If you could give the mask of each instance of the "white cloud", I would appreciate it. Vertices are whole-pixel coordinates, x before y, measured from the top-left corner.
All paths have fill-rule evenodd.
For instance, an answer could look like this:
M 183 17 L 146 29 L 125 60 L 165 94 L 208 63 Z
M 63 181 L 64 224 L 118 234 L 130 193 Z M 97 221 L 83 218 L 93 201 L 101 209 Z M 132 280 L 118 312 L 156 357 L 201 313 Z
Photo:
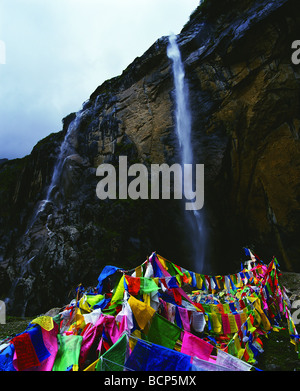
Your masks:
M 141 56 L 157 39 L 172 32 L 179 33 L 193 11 L 199 5 L 199 0 L 41 0 L 6 0 L 1 3 L 0 15 L 1 20 L 0 39 L 6 44 L 6 65 L 0 65 L 0 158 L 5 157 L 11 158 L 23 156 L 31 151 L 36 142 L 50 133 L 61 130 L 61 119 L 71 112 L 79 110 L 82 104 L 96 88 L 107 79 L 119 75 L 137 56 Z

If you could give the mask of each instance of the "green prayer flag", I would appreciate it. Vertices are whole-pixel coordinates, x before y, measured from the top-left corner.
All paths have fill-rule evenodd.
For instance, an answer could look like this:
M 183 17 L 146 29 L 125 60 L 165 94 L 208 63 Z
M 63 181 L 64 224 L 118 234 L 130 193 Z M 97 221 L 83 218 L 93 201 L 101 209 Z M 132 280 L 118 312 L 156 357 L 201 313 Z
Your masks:
M 183 276 L 183 274 L 179 269 L 173 262 L 172 265 L 176 272 L 176 274 L 180 274 L 178 275 Z
M 125 360 L 127 359 L 128 347 L 128 337 L 125 332 L 116 342 L 115 344 L 111 346 L 109 350 L 105 352 L 102 356 L 99 357 L 99 360 L 96 366 L 95 371 L 123 371 L 124 367 Z
M 103 300 L 105 296 L 100 294 L 96 295 L 86 295 L 86 300 L 90 307 L 93 307 L 102 300 Z
M 147 278 L 141 277 L 140 280 L 140 292 L 146 294 L 151 292 L 156 291 L 159 289 L 158 286 L 152 278 Z
M 170 349 L 173 349 L 177 341 L 180 337 L 182 330 L 176 325 L 172 323 L 165 318 L 156 313 L 153 318 L 147 336 L 147 341 L 163 346 Z
M 170 262 L 168 262 L 167 265 L 168 269 L 168 273 L 172 276 L 176 276 L 174 275 L 178 274 L 178 269 L 175 269 L 174 264 Z
M 109 305 L 107 308 L 103 309 L 102 308 L 102 313 L 106 315 L 115 315 L 116 313 L 116 309 L 120 304 L 121 306 L 123 302 L 124 301 L 120 300 L 116 302 L 113 302 L 115 303 Z
M 67 371 L 76 366 L 78 369 L 78 364 L 81 346 L 83 337 L 78 335 L 72 335 L 58 334 L 57 336 L 59 344 L 59 348 L 57 352 L 52 371 Z

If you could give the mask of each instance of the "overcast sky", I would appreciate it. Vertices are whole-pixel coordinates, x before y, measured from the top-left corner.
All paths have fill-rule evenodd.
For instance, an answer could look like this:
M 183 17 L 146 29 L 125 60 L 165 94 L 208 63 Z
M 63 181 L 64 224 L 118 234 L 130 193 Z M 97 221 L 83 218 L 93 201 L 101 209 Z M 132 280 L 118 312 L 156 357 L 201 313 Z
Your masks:
M 159 37 L 173 33 L 178 34 L 200 2 L 199 0 L 0 0 L 0 158 L 15 158 L 27 155 L 38 141 L 51 133 L 60 131 L 62 127 L 62 118 L 72 112 L 80 110 L 84 101 L 88 99 L 91 93 L 106 80 L 120 74 L 136 57 L 142 55 Z

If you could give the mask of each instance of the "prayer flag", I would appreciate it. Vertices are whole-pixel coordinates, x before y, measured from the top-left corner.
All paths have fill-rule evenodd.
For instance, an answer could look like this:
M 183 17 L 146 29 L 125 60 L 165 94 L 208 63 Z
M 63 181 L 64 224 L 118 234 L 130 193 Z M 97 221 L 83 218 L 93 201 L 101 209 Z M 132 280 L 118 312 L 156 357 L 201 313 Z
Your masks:
M 49 316 L 43 316 L 36 318 L 30 322 L 33 324 L 37 324 L 41 326 L 44 329 L 48 331 L 51 331 L 53 328 L 54 327 L 53 318 Z
M 145 370 L 148 371 L 189 371 L 191 368 L 191 357 L 182 353 L 169 349 L 163 347 L 152 343 Z
M 184 332 L 182 343 L 181 352 L 189 355 L 193 357 L 197 357 L 204 360 L 209 360 L 211 354 L 214 346 L 196 336 L 188 332 Z
M 118 270 L 120 270 L 120 268 L 113 266 L 106 265 L 100 274 L 98 278 L 98 282 L 97 289 L 100 294 L 102 293 L 103 287 L 103 283 L 106 278 L 112 275 Z
M 128 354 L 128 348 L 129 344 L 128 337 L 125 332 L 116 342 L 116 343 L 111 346 L 109 350 L 108 350 L 101 356 L 100 356 L 95 368 L 96 371 L 123 371 L 125 362 L 127 358 Z
M 41 364 L 38 358 L 33 345 L 30 337 L 28 333 L 25 332 L 13 338 L 11 342 L 13 343 L 15 351 L 16 359 L 16 367 L 18 371 L 23 371 L 27 369 Z
M 143 330 L 148 324 L 154 315 L 155 314 L 155 310 L 151 307 L 140 301 L 132 296 L 131 296 L 128 301 L 129 306 L 130 306 L 135 319 L 139 327 Z
M 58 334 L 57 336 L 59 344 L 59 348 L 56 357 L 53 367 L 52 371 L 64 371 L 71 370 L 74 366 L 74 370 L 78 368 L 81 345 L 83 337 L 79 335 L 72 335 Z
M 147 340 L 156 344 L 161 345 L 170 349 L 173 349 L 177 341 L 180 337 L 182 329 L 173 323 L 170 322 L 166 319 L 161 316 L 157 313 L 153 316 L 149 330 L 147 334 Z

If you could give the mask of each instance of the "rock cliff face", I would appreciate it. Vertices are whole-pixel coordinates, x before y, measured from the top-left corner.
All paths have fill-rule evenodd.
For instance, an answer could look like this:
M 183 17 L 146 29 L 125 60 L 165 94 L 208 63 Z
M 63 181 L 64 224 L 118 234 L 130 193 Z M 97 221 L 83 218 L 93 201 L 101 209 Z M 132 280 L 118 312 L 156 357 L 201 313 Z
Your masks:
M 0 296 L 7 299 L 7 311 L 15 315 L 37 313 L 66 302 L 68 292 L 81 282 L 86 286 L 93 284 L 103 266 L 109 264 L 130 268 L 139 264 L 154 250 L 177 263 L 197 272 L 197 265 L 190 252 L 189 235 L 185 227 L 180 202 L 172 200 L 99 200 L 96 195 L 96 168 L 103 163 L 118 165 L 118 156 L 127 155 L 128 163 L 141 162 L 147 165 L 154 163 L 175 163 L 178 157 L 174 129 L 174 104 L 171 65 L 166 53 L 168 37 L 162 37 L 117 77 L 107 81 L 93 92 L 79 113 L 71 114 L 63 120 L 63 129 L 40 141 L 26 158 L 0 163 Z M 207 238 L 206 267 L 201 272 L 221 274 L 232 272 L 239 267 L 242 247 L 249 246 L 268 261 L 275 254 L 284 270 L 300 271 L 300 247 L 298 239 L 300 232 L 300 161 L 299 138 L 300 114 L 300 67 L 291 62 L 291 43 L 300 37 L 300 17 L 295 0 L 206 0 L 192 15 L 177 38 L 183 58 L 190 95 L 193 123 L 192 130 L 197 162 L 205 164 L 205 205 L 204 210 Z M 70 126 L 76 119 L 76 126 L 70 140 L 72 152 L 65 159 L 60 178 L 53 191 L 51 199 L 39 208 L 41 201 L 45 199 L 62 143 Z

